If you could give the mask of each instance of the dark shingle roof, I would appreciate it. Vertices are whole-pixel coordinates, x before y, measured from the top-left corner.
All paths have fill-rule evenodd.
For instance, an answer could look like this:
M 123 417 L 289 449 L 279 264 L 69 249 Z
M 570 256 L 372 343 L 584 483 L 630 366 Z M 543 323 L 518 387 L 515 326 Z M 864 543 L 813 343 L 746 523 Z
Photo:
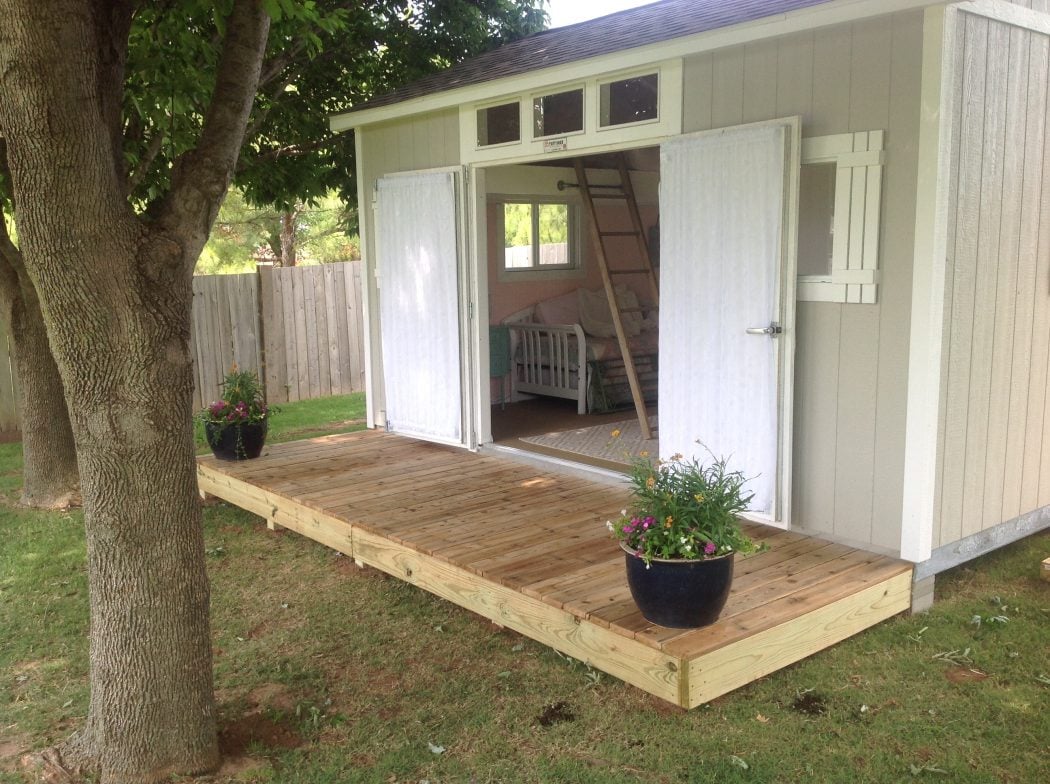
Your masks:
M 354 107 L 349 113 L 399 103 L 410 99 L 503 78 L 730 26 L 825 3 L 830 0 L 663 0 L 574 25 L 540 32 L 464 61 Z

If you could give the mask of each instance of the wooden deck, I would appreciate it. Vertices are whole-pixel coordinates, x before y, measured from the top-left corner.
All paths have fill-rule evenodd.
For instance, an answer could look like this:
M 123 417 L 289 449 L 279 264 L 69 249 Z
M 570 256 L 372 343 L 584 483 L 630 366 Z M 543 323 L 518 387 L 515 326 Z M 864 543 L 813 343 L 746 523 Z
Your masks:
M 500 457 L 489 457 L 370 431 L 273 446 L 258 460 L 235 463 L 199 458 L 199 489 L 264 517 L 270 525 L 288 528 L 521 633 L 680 706 L 692 708 L 808 656 L 910 607 L 911 566 L 882 556 L 790 532 L 756 526 L 750 531 L 769 544 L 769 551 L 737 561 L 732 594 L 718 623 L 699 630 L 674 630 L 647 623 L 636 610 L 625 581 L 623 555 L 604 527 L 627 503 L 626 489 L 556 473 Z

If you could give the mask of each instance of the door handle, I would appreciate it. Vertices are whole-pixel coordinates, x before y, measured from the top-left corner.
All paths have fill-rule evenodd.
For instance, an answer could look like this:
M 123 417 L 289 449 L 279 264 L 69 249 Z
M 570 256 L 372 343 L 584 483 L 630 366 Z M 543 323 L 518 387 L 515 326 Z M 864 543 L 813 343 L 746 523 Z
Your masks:
M 773 338 L 777 335 L 782 333 L 782 327 L 776 322 L 772 322 L 766 327 L 754 327 L 746 328 L 745 333 L 751 335 L 767 335 L 771 338 Z

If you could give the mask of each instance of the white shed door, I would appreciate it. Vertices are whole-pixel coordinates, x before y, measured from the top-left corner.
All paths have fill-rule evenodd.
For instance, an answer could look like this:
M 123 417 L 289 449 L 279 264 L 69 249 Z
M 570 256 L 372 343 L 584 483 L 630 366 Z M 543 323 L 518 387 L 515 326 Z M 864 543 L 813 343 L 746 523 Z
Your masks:
M 379 180 L 376 206 L 377 262 L 386 422 L 388 430 L 428 440 L 458 444 L 463 443 L 463 416 L 459 292 L 459 256 L 456 173 L 443 170 L 391 176 Z
M 794 243 L 797 184 L 797 123 L 786 121 L 696 134 L 672 140 L 661 147 L 661 282 L 659 364 L 659 438 L 661 457 L 679 453 L 708 462 L 712 455 L 729 458 L 729 466 L 749 476 L 748 489 L 755 494 L 748 517 L 786 527 L 790 461 L 791 387 L 794 305 Z M 759 331 L 768 328 L 783 331 L 769 335 Z

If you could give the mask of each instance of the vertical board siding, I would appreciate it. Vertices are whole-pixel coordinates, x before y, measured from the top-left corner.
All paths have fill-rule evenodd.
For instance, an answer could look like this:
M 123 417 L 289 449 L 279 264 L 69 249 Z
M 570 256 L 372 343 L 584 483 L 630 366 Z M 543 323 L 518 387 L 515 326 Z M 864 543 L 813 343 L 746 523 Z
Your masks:
M 797 114 L 801 116 L 803 137 L 878 130 L 886 131 L 887 160 L 884 169 L 879 268 L 882 277 L 878 304 L 799 302 L 797 306 L 792 523 L 797 528 L 842 540 L 897 551 L 900 545 L 908 355 L 922 51 L 922 12 L 911 12 L 793 35 L 758 45 L 729 48 L 685 60 L 684 131 L 688 132 Z
M 949 223 L 948 290 L 945 313 L 945 365 L 939 495 L 933 546 L 943 546 L 1050 504 L 1050 430 L 1046 395 L 1050 322 L 1050 161 L 1047 89 L 1049 42 L 1047 36 L 962 12 L 958 18 L 961 63 L 953 87 L 961 112 L 954 120 L 952 163 L 957 208 Z

